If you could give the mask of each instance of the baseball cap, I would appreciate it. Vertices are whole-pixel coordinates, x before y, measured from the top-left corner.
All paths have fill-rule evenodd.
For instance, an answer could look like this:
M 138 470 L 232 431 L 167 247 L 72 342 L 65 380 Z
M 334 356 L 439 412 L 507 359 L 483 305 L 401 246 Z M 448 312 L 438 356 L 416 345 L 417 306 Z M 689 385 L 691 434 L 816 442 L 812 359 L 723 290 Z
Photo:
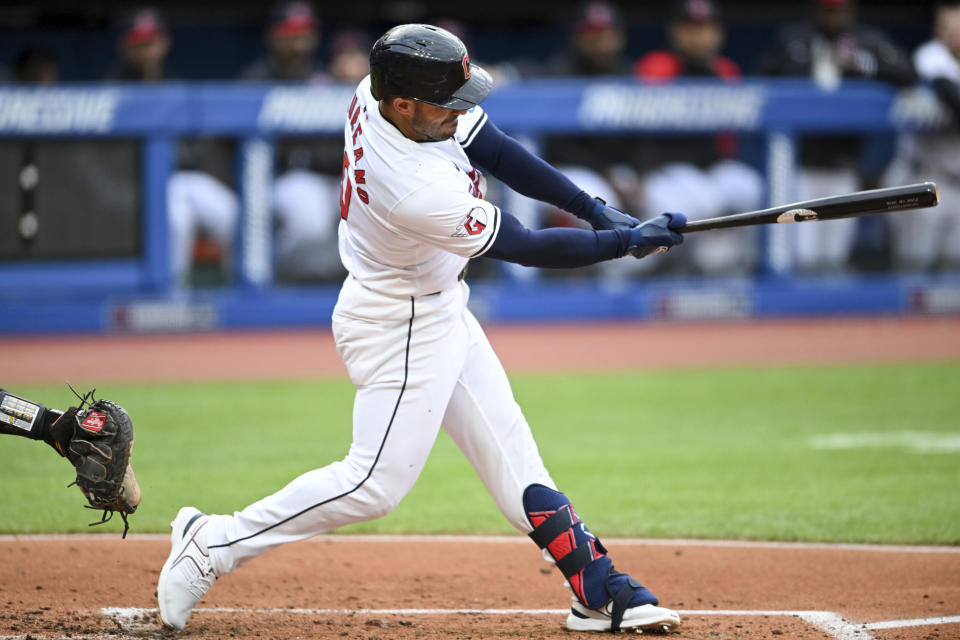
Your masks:
M 313 7 L 309 2 L 301 1 L 294 1 L 280 4 L 275 7 L 271 14 L 270 27 L 270 32 L 275 35 L 294 35 L 310 33 L 315 33 L 319 26 L 319 20 Z
M 583 6 L 580 11 L 574 25 L 574 30 L 579 33 L 585 33 L 605 31 L 613 29 L 620 29 L 623 23 L 616 8 L 611 4 L 602 0 L 595 0 Z
M 144 7 L 129 12 L 121 19 L 121 31 L 124 44 L 136 44 L 150 41 L 167 36 L 166 22 L 162 15 L 157 9 L 150 7 Z
M 674 4 L 670 19 L 674 22 L 721 22 L 721 15 L 718 6 L 711 0 L 679 0 Z
M 362 51 L 365 55 L 369 51 L 372 45 L 372 39 L 368 33 L 362 30 L 353 28 L 345 28 L 335 33 L 330 40 L 329 49 L 330 53 L 335 56 L 342 53 L 356 51 Z

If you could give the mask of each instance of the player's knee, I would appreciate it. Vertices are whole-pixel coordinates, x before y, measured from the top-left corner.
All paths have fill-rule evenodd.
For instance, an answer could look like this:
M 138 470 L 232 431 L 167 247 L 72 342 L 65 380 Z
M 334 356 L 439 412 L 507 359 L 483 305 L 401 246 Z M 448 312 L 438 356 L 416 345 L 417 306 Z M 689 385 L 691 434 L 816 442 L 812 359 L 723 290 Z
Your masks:
M 363 495 L 366 513 L 371 519 L 383 517 L 389 514 L 399 505 L 407 491 L 402 491 L 389 485 L 381 485 L 371 478 L 363 487 Z

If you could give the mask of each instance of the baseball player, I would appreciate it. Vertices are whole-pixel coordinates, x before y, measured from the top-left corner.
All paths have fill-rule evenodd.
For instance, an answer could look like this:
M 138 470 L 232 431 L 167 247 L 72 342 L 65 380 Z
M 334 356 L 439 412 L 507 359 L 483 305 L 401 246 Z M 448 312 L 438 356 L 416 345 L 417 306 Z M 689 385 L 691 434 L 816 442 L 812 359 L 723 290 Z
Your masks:
M 681 623 L 676 612 L 658 606 L 658 599 L 632 577 L 615 569 L 608 554 L 549 476 L 502 367 L 478 323 L 466 306 L 469 290 L 463 279 L 468 259 L 482 255 L 532 266 L 569 268 L 630 255 L 642 257 L 680 243 L 683 214 L 663 214 L 645 224 L 594 199 L 498 129 L 478 105 L 491 89 L 490 75 L 470 62 L 463 43 L 450 33 L 431 25 L 407 24 L 391 29 L 372 46 L 370 75 L 361 81 L 347 111 L 340 200 L 339 250 L 348 273 L 331 320 L 334 337 L 356 391 L 352 445 L 345 459 L 299 476 L 281 490 L 232 515 L 208 515 L 184 506 L 172 521 L 172 549 L 159 577 L 158 596 L 162 622 L 183 629 L 192 610 L 217 579 L 277 546 L 389 513 L 413 486 L 442 427 L 471 461 L 504 516 L 534 541 L 562 573 L 574 596 L 566 624 L 571 630 L 673 629 Z M 509 213 L 484 199 L 485 181 L 481 167 L 523 194 L 556 205 L 587 220 L 596 229 L 526 229 Z
M 954 121 L 950 129 L 918 133 L 901 134 L 899 157 L 888 173 L 888 181 L 891 185 L 910 181 L 935 180 L 940 193 L 942 205 L 928 212 L 906 212 L 891 219 L 893 248 L 897 266 L 901 271 L 920 272 L 937 268 L 954 271 L 960 269 L 960 0 L 944 0 L 936 4 L 934 27 L 935 37 L 918 48 L 912 58 L 919 77 L 930 83 L 944 107 L 952 113 Z

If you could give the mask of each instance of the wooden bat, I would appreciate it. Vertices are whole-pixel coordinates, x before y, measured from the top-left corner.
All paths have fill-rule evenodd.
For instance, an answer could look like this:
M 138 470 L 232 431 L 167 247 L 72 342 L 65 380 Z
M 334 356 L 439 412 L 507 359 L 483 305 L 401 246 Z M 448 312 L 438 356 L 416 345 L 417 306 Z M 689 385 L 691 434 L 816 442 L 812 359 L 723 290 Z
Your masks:
M 928 181 L 923 183 L 863 191 L 816 199 L 754 211 L 688 222 L 685 226 L 676 231 L 686 233 L 718 229 L 768 224 L 838 219 L 886 213 L 911 209 L 933 207 L 940 203 L 936 183 Z

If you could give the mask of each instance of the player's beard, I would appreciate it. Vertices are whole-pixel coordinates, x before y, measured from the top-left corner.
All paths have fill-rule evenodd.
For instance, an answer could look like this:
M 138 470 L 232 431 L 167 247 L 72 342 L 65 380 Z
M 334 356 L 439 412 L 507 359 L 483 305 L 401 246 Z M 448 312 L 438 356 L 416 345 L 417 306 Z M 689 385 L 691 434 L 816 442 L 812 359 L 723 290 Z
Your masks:
M 442 141 L 451 138 L 456 131 L 457 125 L 457 120 L 460 114 L 452 111 L 450 116 L 441 120 L 431 120 L 427 118 L 420 104 L 416 104 L 414 110 L 409 126 L 417 135 L 421 137 L 420 141 Z

